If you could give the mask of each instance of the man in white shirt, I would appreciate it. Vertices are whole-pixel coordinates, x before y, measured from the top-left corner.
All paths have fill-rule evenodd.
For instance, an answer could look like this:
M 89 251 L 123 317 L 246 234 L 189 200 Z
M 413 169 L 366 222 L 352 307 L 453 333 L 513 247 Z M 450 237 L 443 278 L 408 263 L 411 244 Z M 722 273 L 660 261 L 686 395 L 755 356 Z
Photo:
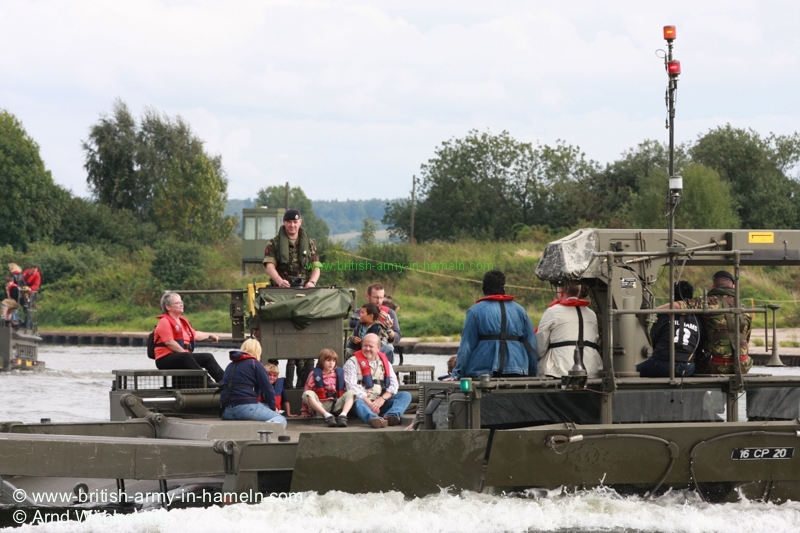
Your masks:
M 390 363 L 384 354 L 380 352 L 380 337 L 374 334 L 367 334 L 362 341 L 362 348 L 353 355 L 344 365 L 344 377 L 347 390 L 353 390 L 356 395 L 354 410 L 363 421 L 374 428 L 380 428 L 400 424 L 402 416 L 412 399 L 408 392 L 400 391 L 397 377 Z

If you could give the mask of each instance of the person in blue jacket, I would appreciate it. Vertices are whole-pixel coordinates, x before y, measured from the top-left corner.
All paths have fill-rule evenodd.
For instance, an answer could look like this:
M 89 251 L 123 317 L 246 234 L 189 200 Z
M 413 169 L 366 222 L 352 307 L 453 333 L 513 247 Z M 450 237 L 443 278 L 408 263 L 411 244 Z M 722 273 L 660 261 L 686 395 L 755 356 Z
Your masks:
M 468 311 L 463 329 L 455 367 L 452 373 L 453 380 L 463 377 L 479 377 L 486 374 L 496 377 L 509 376 L 516 377 L 537 375 L 538 359 L 534 328 L 524 308 L 513 301 L 513 296 L 505 295 L 505 276 L 501 271 L 493 270 L 485 274 L 483 280 L 483 292 L 485 296 L 477 301 Z
M 287 423 L 286 419 L 275 410 L 276 406 L 274 390 L 266 370 L 260 362 L 261 352 L 261 344 L 255 339 L 246 339 L 240 349 L 230 351 L 231 362 L 226 368 L 222 379 L 220 396 L 222 412 L 221 416 L 222 420 L 251 420 L 280 423 L 285 427 Z

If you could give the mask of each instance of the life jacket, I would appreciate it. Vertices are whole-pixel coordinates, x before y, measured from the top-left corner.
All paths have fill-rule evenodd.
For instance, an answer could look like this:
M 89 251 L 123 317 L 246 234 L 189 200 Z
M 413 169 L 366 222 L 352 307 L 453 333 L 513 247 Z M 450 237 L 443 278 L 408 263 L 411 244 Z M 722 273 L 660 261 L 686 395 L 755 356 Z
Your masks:
M 299 276 L 307 280 L 310 273 L 308 267 L 311 255 L 310 240 L 304 227 L 299 228 L 298 236 L 295 244 L 297 252 L 298 269 L 293 271 L 293 265 L 290 249 L 290 240 L 286 231 L 285 227 L 281 226 L 275 240 L 275 244 L 277 247 L 275 254 L 277 272 L 282 276 L 289 274 Z
M 345 393 L 344 373 L 342 367 L 337 367 L 334 369 L 336 373 L 336 390 L 332 391 L 326 390 L 324 386 L 323 372 L 321 368 L 316 367 L 313 369 L 314 381 L 314 390 L 321 402 L 341 397 Z M 371 371 L 370 373 L 370 380 L 371 378 Z
M 282 397 L 285 385 L 285 378 L 279 378 L 273 385 L 274 393 L 275 397 L 276 411 L 278 411 L 281 409 L 282 401 Z
M 154 330 L 154 342 L 153 347 L 166 347 L 165 340 L 173 340 L 179 344 L 182 348 L 187 349 L 182 332 L 182 328 L 186 328 L 190 335 L 190 342 L 188 348 L 189 352 L 194 351 L 196 343 L 195 340 L 194 331 L 187 319 L 182 316 L 179 317 L 180 325 L 171 315 L 167 314 L 159 315 L 155 318 L 166 318 L 170 324 L 173 337 L 172 339 L 162 339 L 156 335 Z
M 228 404 L 232 388 L 240 388 L 255 391 L 254 387 L 250 384 L 244 383 L 236 383 L 235 379 L 236 365 L 244 361 L 251 359 L 258 361 L 255 357 L 248 353 L 237 350 L 234 350 L 230 352 L 231 364 L 230 362 L 231 371 L 228 383 L 223 387 L 220 395 L 221 409 L 224 411 Z
M 499 356 L 499 362 L 497 374 L 503 376 L 505 368 L 505 359 L 507 351 L 507 341 L 521 342 L 529 352 L 538 358 L 538 354 L 531 344 L 521 336 L 513 336 L 507 335 L 507 321 L 505 305 L 506 301 L 513 301 L 514 297 L 509 295 L 493 294 L 476 300 L 476 304 L 482 301 L 496 301 L 500 304 L 501 318 L 500 333 L 489 335 L 478 335 L 478 341 L 500 341 Z
M 369 362 L 361 350 L 354 353 L 363 378 L 359 382 L 366 389 L 370 389 L 374 387 L 371 368 Z M 389 387 L 390 381 L 390 364 L 385 354 L 379 351 L 378 356 L 383 364 L 384 372 L 384 381 L 383 388 L 385 389 Z
M 599 352 L 602 352 L 602 347 L 596 343 L 584 340 L 584 323 L 582 313 L 580 308 L 589 306 L 590 302 L 586 300 L 575 298 L 571 298 L 561 301 L 555 300 L 548 305 L 548 309 L 556 305 L 561 305 L 565 307 L 572 307 L 576 309 L 578 321 L 579 329 L 578 339 L 569 341 L 562 341 L 549 344 L 548 349 L 566 346 L 575 346 L 580 355 L 581 367 L 583 359 L 583 351 L 584 347 L 588 347 L 593 348 Z

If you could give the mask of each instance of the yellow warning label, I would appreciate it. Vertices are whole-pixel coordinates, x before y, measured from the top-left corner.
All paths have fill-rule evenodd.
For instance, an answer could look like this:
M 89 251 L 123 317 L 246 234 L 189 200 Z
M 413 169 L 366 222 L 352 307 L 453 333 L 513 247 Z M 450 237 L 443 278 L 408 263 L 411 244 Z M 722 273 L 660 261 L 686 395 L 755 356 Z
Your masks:
M 774 243 L 774 232 L 748 232 L 748 242 L 752 244 L 753 243 L 770 244 Z

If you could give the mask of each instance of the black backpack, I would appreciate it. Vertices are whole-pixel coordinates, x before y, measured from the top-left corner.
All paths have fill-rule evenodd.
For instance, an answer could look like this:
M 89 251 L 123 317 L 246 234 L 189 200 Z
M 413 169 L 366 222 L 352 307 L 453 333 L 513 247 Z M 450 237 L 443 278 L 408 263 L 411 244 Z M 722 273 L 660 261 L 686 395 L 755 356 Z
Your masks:
M 149 334 L 147 338 L 147 354 L 150 359 L 155 359 L 155 346 L 165 346 L 161 343 L 157 344 L 155 342 L 155 335 L 154 337 L 156 326 Z

